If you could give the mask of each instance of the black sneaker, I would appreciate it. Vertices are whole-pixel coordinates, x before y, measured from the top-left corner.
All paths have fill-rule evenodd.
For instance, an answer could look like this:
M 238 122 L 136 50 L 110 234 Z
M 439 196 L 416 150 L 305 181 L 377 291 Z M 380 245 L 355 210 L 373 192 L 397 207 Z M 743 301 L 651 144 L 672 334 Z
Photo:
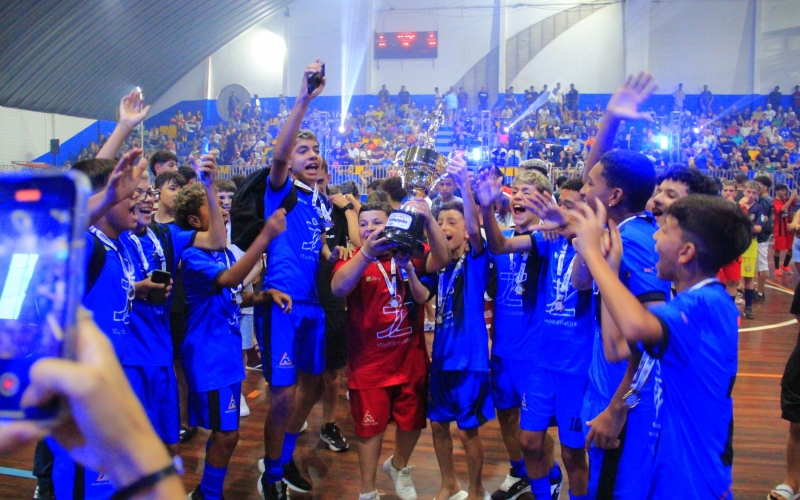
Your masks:
M 754 296 L 754 301 L 765 301 L 765 293 L 760 293 L 756 292 Z
M 564 480 L 564 475 L 560 465 L 556 464 L 558 466 L 559 474 L 556 480 L 551 479 L 551 494 L 552 500 L 558 500 L 561 492 Z
M 258 490 L 262 500 L 284 500 L 288 498 L 287 491 L 286 492 L 287 486 L 281 481 L 269 485 L 265 484 L 266 475 L 262 474 L 259 480 L 258 486 Z
M 54 494 L 51 481 L 43 480 L 40 479 L 36 487 L 33 497 L 36 500 L 54 500 Z
M 334 422 L 332 423 L 324 424 L 321 429 L 320 439 L 327 444 L 330 450 L 337 452 L 343 452 L 349 450 L 349 445 Z
M 246 366 L 246 370 L 258 371 L 262 371 L 262 364 L 257 348 L 253 348 L 246 350 L 247 355 Z
M 202 500 L 203 498 L 202 494 L 200 491 L 200 487 L 199 484 L 196 488 L 187 495 L 187 500 Z
M 288 465 L 283 466 L 283 481 L 291 490 L 303 493 L 309 492 L 313 489 L 311 483 L 302 477 L 300 472 L 293 458 Z
M 744 314 L 747 319 L 754 319 L 755 317 L 753 313 L 752 308 L 746 307 L 744 311 Z
M 517 482 L 510 486 L 506 493 L 505 500 L 515 500 L 522 495 L 531 491 L 531 487 L 530 482 L 528 478 L 520 478 Z

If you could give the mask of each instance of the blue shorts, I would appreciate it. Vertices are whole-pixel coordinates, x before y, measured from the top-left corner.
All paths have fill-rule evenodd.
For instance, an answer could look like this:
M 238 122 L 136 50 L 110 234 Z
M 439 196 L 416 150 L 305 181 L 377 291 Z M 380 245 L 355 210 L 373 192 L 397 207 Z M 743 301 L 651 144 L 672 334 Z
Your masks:
M 104 474 L 85 468 L 74 462 L 65 449 L 52 438 L 47 438 L 47 443 L 54 456 L 52 475 L 55 497 L 61 499 L 104 500 L 109 500 L 115 491 L 109 477 Z
M 435 422 L 456 422 L 459 429 L 464 430 L 474 429 L 493 419 L 495 415 L 491 394 L 489 376 L 488 372 L 466 371 L 439 371 L 433 370 L 430 375 L 429 390 L 430 396 L 428 404 L 428 418 Z
M 536 432 L 547 430 L 554 416 L 557 423 L 560 442 L 564 445 L 576 449 L 583 449 L 585 441 L 581 415 L 586 387 L 588 383 L 588 377 L 584 375 L 574 375 L 562 373 L 539 367 L 529 372 L 525 394 L 525 404 L 522 408 L 519 427 L 523 430 Z
M 325 355 L 326 351 L 325 316 L 323 309 L 317 304 L 307 304 L 294 302 L 291 313 L 285 313 L 274 303 L 264 306 L 262 334 L 260 345 L 262 356 L 262 366 L 265 380 L 272 386 L 290 386 L 297 383 L 297 371 L 319 376 L 324 371 L 326 364 Z
M 253 348 L 255 344 L 254 329 L 254 314 L 242 314 L 240 320 L 240 328 L 242 339 L 242 350 L 245 350 Z
M 180 423 L 179 396 L 177 382 L 173 366 L 124 366 L 125 375 L 143 406 L 147 415 L 157 434 L 166 445 L 179 443 Z
M 499 411 L 507 410 L 522 407 L 522 397 L 527 385 L 527 380 L 531 367 L 531 362 L 527 361 L 511 359 L 504 359 L 496 355 L 492 355 L 490 361 L 491 389 L 495 407 Z
M 224 431 L 239 430 L 239 409 L 241 393 L 241 382 L 220 389 L 199 393 L 189 392 L 188 397 L 189 426 L 199 426 L 209 430 Z

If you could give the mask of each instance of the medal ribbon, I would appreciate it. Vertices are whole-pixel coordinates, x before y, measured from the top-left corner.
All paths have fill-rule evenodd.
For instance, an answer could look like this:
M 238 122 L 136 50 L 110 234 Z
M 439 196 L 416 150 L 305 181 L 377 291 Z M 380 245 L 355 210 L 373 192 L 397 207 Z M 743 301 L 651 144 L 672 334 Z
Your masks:
M 396 263 L 393 257 L 391 260 L 391 272 L 392 278 L 390 280 L 385 270 L 383 264 L 379 261 L 374 262 L 380 270 L 383 276 L 385 281 L 391 298 L 395 297 L 397 292 L 396 279 Z
M 526 264 L 529 257 L 529 252 L 524 252 L 520 255 L 522 256 L 520 267 L 515 276 L 515 283 L 517 286 L 521 285 L 524 281 Z M 515 254 L 511 253 L 513 254 L 509 254 L 510 266 L 512 273 L 515 269 L 515 265 L 514 258 Z
M 443 288 L 443 282 L 444 270 L 440 270 L 438 274 L 437 312 L 438 319 L 442 320 L 444 312 L 443 308 L 446 298 L 453 294 L 455 281 L 462 267 L 466 255 L 466 251 L 460 258 L 456 265 L 454 270 L 450 278 L 446 291 Z
M 114 250 L 117 254 L 121 264 L 124 275 L 129 285 L 126 291 L 127 293 L 128 309 L 130 312 L 135 296 L 135 275 L 133 265 L 130 261 L 102 231 L 93 226 L 89 227 L 90 232 L 100 239 L 103 244 Z
M 244 288 L 242 282 L 235 288 L 229 288 L 230 291 L 233 295 L 233 299 L 237 304 L 241 304 L 242 299 L 241 297 L 241 293 Z M 231 265 L 228 253 L 228 249 L 224 249 L 223 252 L 225 257 L 227 269 L 231 269 Z
M 160 269 L 166 272 L 166 261 L 163 249 L 158 239 L 149 227 L 147 229 L 147 234 L 152 243 L 154 244 L 159 262 Z M 136 235 L 129 232 L 128 236 L 134 244 L 139 254 L 143 270 L 145 275 L 149 275 L 149 263 L 144 253 L 141 243 Z
M 319 195 L 319 191 L 315 182 L 313 189 L 301 181 L 295 179 L 294 184 L 296 186 L 313 193 L 312 201 L 312 205 L 315 209 L 318 215 L 323 221 L 325 229 L 332 227 L 331 210 L 327 208 L 326 204 Z

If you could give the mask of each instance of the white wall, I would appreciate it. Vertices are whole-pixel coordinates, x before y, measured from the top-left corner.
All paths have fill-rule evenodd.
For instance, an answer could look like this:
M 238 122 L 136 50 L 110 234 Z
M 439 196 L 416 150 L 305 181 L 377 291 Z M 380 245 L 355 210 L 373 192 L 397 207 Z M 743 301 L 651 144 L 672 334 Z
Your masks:
M 12 161 L 23 161 L 28 162 L 49 151 L 49 140 L 58 138 L 62 143 L 95 122 L 94 120 L 47 113 L 34 112 L 10 108 L 0 107 L 0 165 L 10 165 Z
M 759 11 L 757 15 L 758 37 L 756 52 L 755 85 L 757 92 L 764 94 L 769 93 L 776 85 L 780 86 L 783 93 L 788 94 L 792 92 L 794 86 L 800 84 L 800 0 L 762 0 L 759 5 Z
M 555 83 L 560 82 L 565 91 L 569 89 L 569 84 L 573 82 L 580 93 L 609 93 L 618 87 L 624 75 L 624 63 L 622 55 L 622 27 L 621 4 L 614 4 L 596 12 L 566 31 L 549 44 L 527 64 L 510 85 L 518 89 L 526 89 L 533 85 L 539 91 L 545 83 L 550 88 L 555 87 Z

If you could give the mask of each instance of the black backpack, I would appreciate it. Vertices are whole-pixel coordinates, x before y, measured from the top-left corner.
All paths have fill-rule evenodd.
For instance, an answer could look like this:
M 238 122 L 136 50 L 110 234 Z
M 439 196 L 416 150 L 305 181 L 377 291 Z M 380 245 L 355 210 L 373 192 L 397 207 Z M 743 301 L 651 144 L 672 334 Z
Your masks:
M 106 250 L 104 244 L 94 233 L 90 233 L 94 241 L 92 252 L 89 258 L 85 283 L 84 298 L 88 295 L 98 279 L 104 267 L 106 259 Z
M 262 229 L 266 222 L 264 215 L 265 208 L 264 203 L 270 168 L 264 168 L 249 175 L 234 196 L 230 212 L 231 234 L 231 242 L 243 250 L 248 249 Z M 284 208 L 287 214 L 294 208 L 298 199 L 296 188 L 293 183 L 289 192 L 280 204 L 280 208 Z M 291 178 L 287 178 L 287 182 L 292 182 Z
M 762 238 L 770 236 L 773 232 L 774 228 L 774 207 L 772 198 L 768 196 L 761 196 L 758 200 L 762 205 L 768 218 L 767 219 L 762 226 L 762 232 L 758 235 L 762 237 Z

